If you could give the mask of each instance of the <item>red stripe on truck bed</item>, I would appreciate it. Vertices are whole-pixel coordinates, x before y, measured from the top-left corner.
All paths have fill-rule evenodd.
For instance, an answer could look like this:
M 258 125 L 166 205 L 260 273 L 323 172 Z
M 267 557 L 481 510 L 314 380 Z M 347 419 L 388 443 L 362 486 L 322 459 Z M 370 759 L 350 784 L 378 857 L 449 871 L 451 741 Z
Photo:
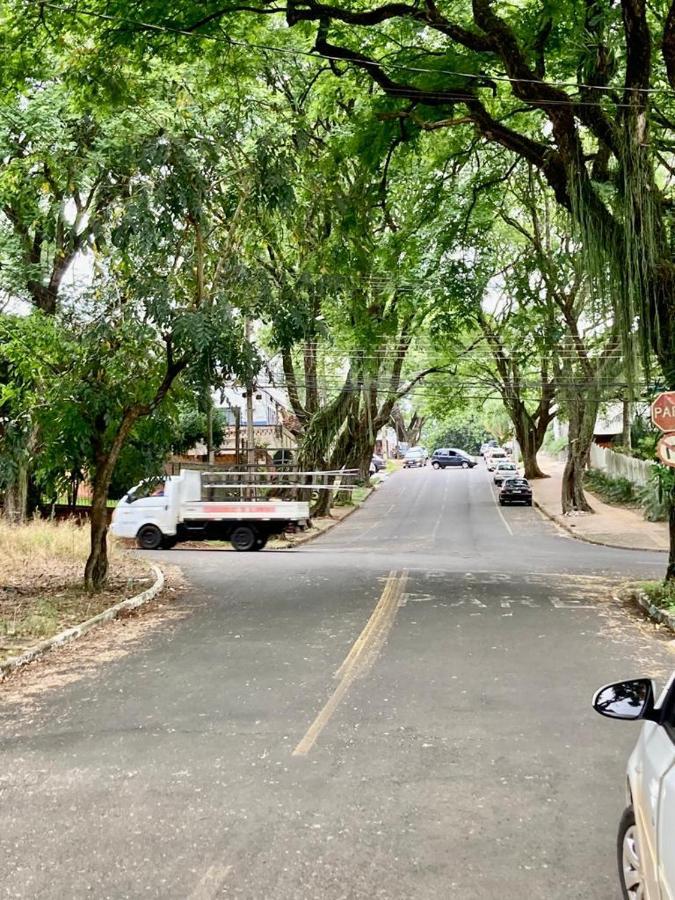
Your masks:
M 256 513 L 273 513 L 278 511 L 278 507 L 273 504 L 242 504 L 224 505 L 209 503 L 204 511 L 211 513 L 235 513 L 239 512 Z

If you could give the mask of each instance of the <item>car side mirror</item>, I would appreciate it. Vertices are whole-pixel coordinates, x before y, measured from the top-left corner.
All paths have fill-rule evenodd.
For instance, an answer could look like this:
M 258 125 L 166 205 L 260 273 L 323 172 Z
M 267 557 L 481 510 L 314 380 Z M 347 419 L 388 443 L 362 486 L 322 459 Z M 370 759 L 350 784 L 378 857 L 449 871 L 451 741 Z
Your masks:
M 602 715 L 610 718 L 628 720 L 658 720 L 654 710 L 654 699 L 655 695 L 654 684 L 651 679 L 642 678 L 609 684 L 599 689 L 593 697 L 593 708 Z

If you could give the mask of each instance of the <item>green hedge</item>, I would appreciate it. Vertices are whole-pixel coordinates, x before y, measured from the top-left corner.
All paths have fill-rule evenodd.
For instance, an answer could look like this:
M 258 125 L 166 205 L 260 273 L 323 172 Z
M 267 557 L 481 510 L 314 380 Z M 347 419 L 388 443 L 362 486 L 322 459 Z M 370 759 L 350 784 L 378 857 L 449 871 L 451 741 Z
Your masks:
M 640 506 L 635 485 L 625 477 L 613 478 L 598 470 L 592 469 L 586 472 L 584 481 L 588 489 L 599 495 L 602 499 L 611 504 L 629 506 Z
M 624 477 L 613 478 L 598 470 L 592 469 L 585 473 L 584 483 L 587 488 L 609 504 L 641 509 L 645 518 L 649 521 L 665 521 L 668 515 L 667 494 L 660 486 L 657 479 L 652 479 L 647 485 L 636 485 Z
M 645 593 L 650 603 L 659 608 L 664 609 L 671 613 L 675 613 L 675 583 L 669 582 L 660 582 L 652 581 L 650 582 L 644 582 L 639 585 L 640 589 Z

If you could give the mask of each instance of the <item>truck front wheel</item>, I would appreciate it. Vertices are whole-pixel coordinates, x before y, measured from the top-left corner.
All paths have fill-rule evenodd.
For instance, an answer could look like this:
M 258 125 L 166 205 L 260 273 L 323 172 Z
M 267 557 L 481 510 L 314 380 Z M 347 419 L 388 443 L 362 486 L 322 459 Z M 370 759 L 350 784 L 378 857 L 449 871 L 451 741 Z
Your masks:
M 230 541 L 234 549 L 238 551 L 248 551 L 256 549 L 258 537 L 253 528 L 246 526 L 239 526 L 230 534 Z
M 148 524 L 141 527 L 138 532 L 136 538 L 137 545 L 140 549 L 151 550 L 159 549 L 162 544 L 163 539 L 163 535 L 160 529 L 156 525 Z

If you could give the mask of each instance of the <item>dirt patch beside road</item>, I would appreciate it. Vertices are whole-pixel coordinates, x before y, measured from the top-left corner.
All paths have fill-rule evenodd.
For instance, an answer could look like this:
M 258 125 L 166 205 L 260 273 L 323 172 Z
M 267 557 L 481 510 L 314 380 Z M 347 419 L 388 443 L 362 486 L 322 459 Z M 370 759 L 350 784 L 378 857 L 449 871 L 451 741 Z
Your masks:
M 36 643 L 97 614 L 120 601 L 140 593 L 152 584 L 154 577 L 146 563 L 127 554 L 113 544 L 111 548 L 110 577 L 106 590 L 95 595 L 88 594 L 83 588 L 82 577 L 88 551 L 89 531 L 76 523 L 38 520 L 19 526 L 0 520 L 0 662 L 21 652 Z
M 0 719 L 3 711 L 12 710 L 12 716 L 16 717 L 16 707 L 22 708 L 30 719 L 36 706 L 40 704 L 50 692 L 84 679 L 94 678 L 101 667 L 134 652 L 142 652 L 149 637 L 156 632 L 169 629 L 190 614 L 191 606 L 180 602 L 186 586 L 179 567 L 162 565 L 166 585 L 159 595 L 139 609 L 129 611 L 112 621 L 92 630 L 77 640 L 67 644 L 12 673 L 11 677 L 0 683 Z

